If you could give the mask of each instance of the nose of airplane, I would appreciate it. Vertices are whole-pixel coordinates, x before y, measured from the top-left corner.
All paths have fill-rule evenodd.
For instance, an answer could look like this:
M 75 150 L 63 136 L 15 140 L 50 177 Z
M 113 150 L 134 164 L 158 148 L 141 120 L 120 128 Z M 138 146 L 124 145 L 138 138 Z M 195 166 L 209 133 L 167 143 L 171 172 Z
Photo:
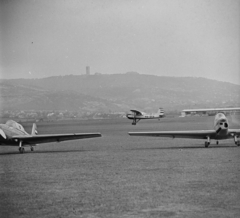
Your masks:
M 220 127 L 224 128 L 228 128 L 228 122 L 227 124 L 226 120 L 221 120 L 219 123 Z
M 133 114 L 129 113 L 127 115 L 126 113 L 126 117 L 129 119 L 132 119 L 133 118 Z

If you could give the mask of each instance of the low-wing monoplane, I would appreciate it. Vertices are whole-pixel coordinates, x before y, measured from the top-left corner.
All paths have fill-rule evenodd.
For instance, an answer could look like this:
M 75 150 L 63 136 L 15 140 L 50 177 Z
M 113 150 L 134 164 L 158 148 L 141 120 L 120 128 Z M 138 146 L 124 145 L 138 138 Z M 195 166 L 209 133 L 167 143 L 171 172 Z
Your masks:
M 165 131 L 145 132 L 129 132 L 130 137 L 131 136 L 146 136 L 159 137 L 180 138 L 204 139 L 205 139 L 205 147 L 208 147 L 210 144 L 210 140 L 212 139 L 216 140 L 217 145 L 218 144 L 220 139 L 221 140 L 233 138 L 236 145 L 240 147 L 240 142 L 238 139 L 240 135 L 240 129 L 229 129 L 229 125 L 227 117 L 222 113 L 218 113 L 215 117 L 214 122 L 214 130 L 199 130 L 179 131 Z
M 32 152 L 33 150 L 33 146 L 37 145 L 37 144 L 53 142 L 57 142 L 69 140 L 73 140 L 87 138 L 101 137 L 101 133 L 78 133 L 56 134 L 45 134 L 37 135 L 37 127 L 35 123 L 33 125 L 31 134 L 28 134 L 24 129 L 22 125 L 12 120 L 8 120 L 5 124 L 0 124 L 0 145 L 18 146 L 19 148 L 19 152 L 22 153 L 24 152 L 24 147 L 26 146 L 30 146 Z
M 133 120 L 132 125 L 136 125 L 141 119 L 159 119 L 165 116 L 164 114 L 164 110 L 161 108 L 159 108 L 158 112 L 154 114 L 147 114 L 147 113 L 136 110 L 129 110 L 133 113 L 130 113 L 126 115 L 128 119 L 129 119 Z

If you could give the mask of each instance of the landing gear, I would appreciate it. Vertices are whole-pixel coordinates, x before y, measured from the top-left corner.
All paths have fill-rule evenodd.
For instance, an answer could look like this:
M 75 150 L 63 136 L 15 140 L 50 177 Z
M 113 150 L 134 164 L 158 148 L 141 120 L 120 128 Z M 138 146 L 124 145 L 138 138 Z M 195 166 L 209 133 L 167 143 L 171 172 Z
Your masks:
M 22 141 L 20 141 L 19 144 L 19 152 L 22 153 L 24 152 L 24 147 L 22 147 Z
M 132 125 L 136 125 L 140 120 L 141 119 L 133 119 Z
M 24 153 L 25 150 L 24 147 L 19 147 L 19 151 L 20 153 Z
M 219 141 L 216 141 L 217 146 L 219 143 Z
M 237 136 L 235 134 L 234 139 L 234 141 L 237 146 L 240 146 L 240 141 L 239 141 Z
M 34 149 L 31 145 L 31 151 L 34 151 Z
M 210 144 L 210 137 L 207 137 L 207 141 L 205 143 L 205 147 L 208 148 Z
M 210 144 L 210 142 L 205 142 L 205 147 L 208 148 Z

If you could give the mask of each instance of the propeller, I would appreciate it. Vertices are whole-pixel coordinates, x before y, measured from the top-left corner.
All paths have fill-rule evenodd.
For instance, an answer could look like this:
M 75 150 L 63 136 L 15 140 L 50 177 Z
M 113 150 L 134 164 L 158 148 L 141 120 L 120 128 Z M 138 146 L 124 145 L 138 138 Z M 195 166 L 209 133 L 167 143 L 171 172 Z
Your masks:
M 7 139 L 7 137 L 3 130 L 1 128 L 0 131 L 0 135 L 5 139 Z
M 220 126 L 216 132 L 218 134 L 222 129 Z

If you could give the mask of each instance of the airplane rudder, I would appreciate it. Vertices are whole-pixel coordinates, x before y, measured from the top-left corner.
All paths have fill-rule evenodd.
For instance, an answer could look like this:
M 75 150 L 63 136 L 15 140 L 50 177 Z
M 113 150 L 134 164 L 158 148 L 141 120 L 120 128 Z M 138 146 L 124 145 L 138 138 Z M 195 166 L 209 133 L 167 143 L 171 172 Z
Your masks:
M 33 123 L 32 131 L 31 134 L 33 135 L 37 135 L 38 134 L 37 127 L 36 123 Z
M 159 108 L 158 111 L 159 114 L 162 113 L 164 114 L 164 112 L 163 108 Z

